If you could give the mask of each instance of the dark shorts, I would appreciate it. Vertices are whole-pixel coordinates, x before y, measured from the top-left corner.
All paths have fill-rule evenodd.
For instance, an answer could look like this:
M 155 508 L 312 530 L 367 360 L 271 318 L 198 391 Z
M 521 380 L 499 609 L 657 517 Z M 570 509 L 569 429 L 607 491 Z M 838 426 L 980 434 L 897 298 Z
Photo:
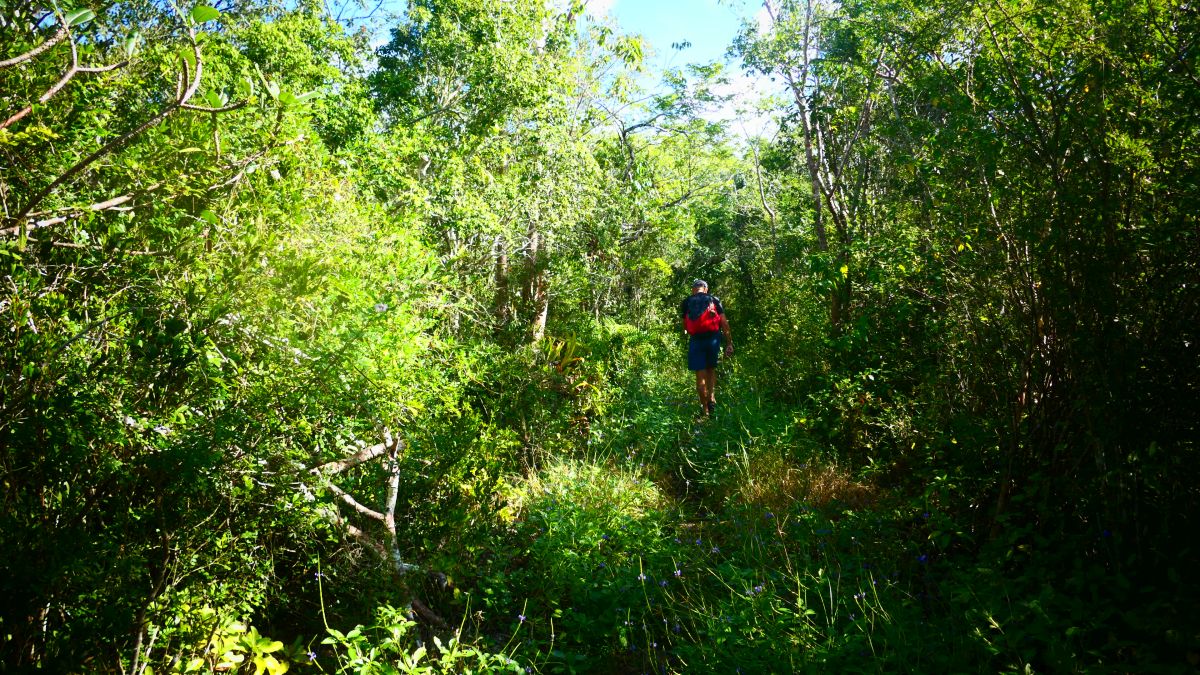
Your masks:
M 688 355 L 688 368 L 692 371 L 698 371 L 716 367 L 720 356 L 720 332 L 709 333 L 691 336 L 689 340 Z

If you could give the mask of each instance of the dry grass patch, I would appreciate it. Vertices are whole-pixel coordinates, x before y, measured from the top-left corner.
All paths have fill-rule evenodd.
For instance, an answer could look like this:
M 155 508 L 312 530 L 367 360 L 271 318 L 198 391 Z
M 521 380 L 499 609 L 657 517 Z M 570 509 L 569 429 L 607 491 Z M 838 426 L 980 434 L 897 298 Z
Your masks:
M 787 512 L 795 503 L 802 502 L 816 508 L 837 501 L 856 509 L 860 509 L 877 503 L 879 495 L 876 487 L 853 479 L 849 471 L 834 464 L 824 464 L 815 462 L 799 463 L 784 457 L 780 452 L 774 450 L 747 459 L 739 481 L 728 497 L 772 512 Z

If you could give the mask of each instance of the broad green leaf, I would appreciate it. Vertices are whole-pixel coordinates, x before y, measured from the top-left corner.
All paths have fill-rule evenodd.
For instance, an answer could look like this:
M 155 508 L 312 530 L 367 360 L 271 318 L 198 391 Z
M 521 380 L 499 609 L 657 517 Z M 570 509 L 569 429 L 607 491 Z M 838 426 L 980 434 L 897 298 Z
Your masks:
M 237 83 L 235 93 L 240 98 L 248 98 L 253 94 L 254 88 L 253 81 L 249 78 L 244 78 Z
M 220 16 L 220 12 L 216 9 L 207 5 L 197 5 L 190 14 L 192 21 L 198 24 L 213 20 Z
M 84 8 L 74 10 L 66 14 L 65 19 L 68 25 L 72 27 L 81 25 L 95 18 L 95 12 L 89 9 Z

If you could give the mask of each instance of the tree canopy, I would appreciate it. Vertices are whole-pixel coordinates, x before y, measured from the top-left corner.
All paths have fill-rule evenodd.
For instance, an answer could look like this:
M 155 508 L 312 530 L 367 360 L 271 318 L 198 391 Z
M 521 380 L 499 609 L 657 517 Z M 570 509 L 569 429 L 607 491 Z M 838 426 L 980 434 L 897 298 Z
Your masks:
M 1200 392 L 1200 81 L 1196 65 L 1197 13 L 1185 3 L 1101 0 L 1089 3 L 764 0 L 768 23 L 747 22 L 729 49 L 747 71 L 779 86 L 765 136 L 714 119 L 728 65 L 695 64 L 648 77 L 644 41 L 585 13 L 586 3 L 543 0 L 411 0 L 378 39 L 315 0 L 0 2 L 0 563 L 0 670 L 58 672 L 471 672 L 1188 671 L 1200 664 L 1196 587 Z M 677 307 L 697 276 L 722 298 L 739 350 L 719 367 L 717 415 L 698 418 Z

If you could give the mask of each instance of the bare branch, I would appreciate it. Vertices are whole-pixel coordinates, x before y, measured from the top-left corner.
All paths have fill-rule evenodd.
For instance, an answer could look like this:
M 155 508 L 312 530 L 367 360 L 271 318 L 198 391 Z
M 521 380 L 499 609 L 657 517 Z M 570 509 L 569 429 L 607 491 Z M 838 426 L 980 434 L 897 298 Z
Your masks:
M 691 189 L 669 202 L 657 206 L 658 209 L 669 209 L 679 205 L 695 196 L 697 196 L 714 187 L 722 185 L 725 181 L 710 183 Z
M 359 452 L 349 457 L 317 466 L 310 469 L 310 473 L 327 475 L 340 473 L 350 468 L 377 458 L 389 452 L 394 447 L 398 450 L 403 447 L 403 442 L 397 439 L 390 443 L 384 442 L 362 448 Z
M 36 100 L 38 104 L 44 104 L 57 94 L 79 73 L 99 73 L 108 72 L 128 65 L 128 60 L 106 66 L 92 67 L 83 67 L 78 64 L 78 50 L 75 42 L 72 38 L 69 42 L 71 50 L 71 65 L 58 81 Z M 33 105 L 29 105 L 13 115 L 0 124 L 0 129 L 6 128 L 31 113 Z M 64 36 L 66 31 L 64 26 Z
M 69 32 L 68 26 L 64 18 L 55 11 L 55 15 L 58 20 L 60 26 L 57 32 L 47 40 L 33 49 L 23 54 L 6 60 L 0 61 L 0 69 L 14 66 L 29 60 L 37 56 L 60 42 L 68 36 Z
M 193 27 L 188 26 L 188 34 L 192 45 L 195 62 L 195 70 L 194 77 L 189 77 L 187 60 L 181 57 L 182 81 L 189 84 L 174 101 L 157 114 L 134 129 L 109 142 L 89 155 L 61 174 L 32 198 L 14 217 L 22 234 L 28 225 L 26 221 L 28 214 L 56 189 L 84 170 L 100 158 L 116 150 L 134 138 L 160 123 L 173 112 L 188 102 L 196 92 L 200 84 L 203 64 L 198 41 Z
M 248 105 L 249 100 L 244 100 L 221 107 L 215 108 L 190 104 L 183 104 L 180 106 L 184 109 L 208 113 L 219 113 L 228 112 L 239 109 Z
M 343 528 L 350 534 L 379 555 L 381 559 L 388 559 L 389 555 L 387 549 L 373 537 L 350 523 L 334 509 L 322 509 L 318 512 L 336 526 Z
M 83 207 L 73 207 L 59 211 L 60 215 L 30 223 L 26 229 L 36 229 L 65 222 L 70 219 L 79 217 L 89 212 L 97 212 L 107 210 L 127 210 L 120 207 L 134 199 L 137 195 L 130 193 Z M 21 229 L 19 225 L 0 230 L 0 236 L 11 236 L 19 233 Z M 138 193 L 143 195 L 156 190 L 161 187 L 163 183 L 157 183 L 146 188 Z M 54 211 L 29 214 L 30 216 L 49 215 Z M 61 242 L 54 245 L 66 245 Z
M 334 484 L 330 483 L 327 487 L 344 502 L 360 514 L 378 521 L 385 522 L 385 516 L 381 513 L 363 505 L 353 498 L 354 497 Z

